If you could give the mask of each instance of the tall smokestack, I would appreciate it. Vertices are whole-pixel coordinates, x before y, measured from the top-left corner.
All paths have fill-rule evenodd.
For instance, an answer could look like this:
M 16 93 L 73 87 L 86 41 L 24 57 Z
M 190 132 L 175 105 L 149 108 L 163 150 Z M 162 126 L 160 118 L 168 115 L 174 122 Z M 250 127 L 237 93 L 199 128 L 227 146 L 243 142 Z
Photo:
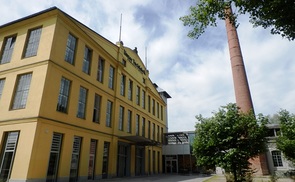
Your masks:
M 232 70 L 234 87 L 235 93 L 236 103 L 238 107 L 240 107 L 241 111 L 245 113 L 249 112 L 251 110 L 254 112 L 250 91 L 244 64 L 241 50 L 237 33 L 236 29 L 232 22 L 227 17 L 226 20 L 226 28 L 228 41 L 230 57 L 231 64 Z M 229 14 L 231 14 L 231 8 L 229 8 L 225 11 Z
M 244 114 L 252 110 L 254 112 L 250 91 L 244 64 L 240 45 L 236 29 L 232 22 L 231 22 L 229 18 L 226 18 L 226 28 L 229 48 L 230 58 L 235 92 L 236 102 L 237 105 Z M 251 168 L 256 170 L 256 174 L 264 175 L 269 174 L 267 165 L 266 154 L 261 154 L 257 157 L 248 161 L 252 164 Z M 229 16 L 232 12 L 230 6 L 226 11 Z

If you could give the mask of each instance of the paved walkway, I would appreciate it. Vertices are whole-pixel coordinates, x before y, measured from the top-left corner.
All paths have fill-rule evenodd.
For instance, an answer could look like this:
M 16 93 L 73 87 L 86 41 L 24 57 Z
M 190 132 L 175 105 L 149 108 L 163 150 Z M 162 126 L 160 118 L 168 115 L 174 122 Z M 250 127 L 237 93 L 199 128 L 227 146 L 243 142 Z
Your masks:
M 188 175 L 170 174 L 161 174 L 159 175 L 146 176 L 134 177 L 117 178 L 100 180 L 98 181 L 103 182 L 111 182 L 115 181 L 126 182 L 202 182 L 212 177 L 213 176 L 195 175 L 196 174 Z
M 133 177 L 117 178 L 109 179 L 99 180 L 99 182 L 119 182 L 117 181 L 124 182 L 205 182 L 203 181 L 210 182 L 226 182 L 225 176 L 221 175 L 214 175 L 210 176 L 206 175 L 198 175 L 194 174 L 190 175 L 168 174 L 158 174 L 160 175 L 145 176 Z M 256 182 L 270 182 L 270 180 L 269 176 L 264 176 L 262 177 L 255 177 L 253 181 Z M 278 182 L 293 182 L 291 179 L 287 178 L 280 178 L 279 177 Z

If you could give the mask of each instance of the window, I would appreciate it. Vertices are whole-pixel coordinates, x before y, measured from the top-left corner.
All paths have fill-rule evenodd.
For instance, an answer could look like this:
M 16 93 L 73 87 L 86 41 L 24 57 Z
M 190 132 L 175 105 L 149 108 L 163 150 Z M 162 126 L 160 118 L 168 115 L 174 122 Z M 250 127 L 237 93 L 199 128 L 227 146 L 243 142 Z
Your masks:
M 100 56 L 98 61 L 97 76 L 97 81 L 101 82 L 102 84 L 103 80 L 104 68 L 104 61 Z
M 157 126 L 157 141 L 159 141 L 160 137 L 160 129 L 158 124 Z
M 77 136 L 74 136 L 73 146 L 72 151 L 72 156 L 70 168 L 70 177 L 69 181 L 72 182 L 76 182 L 78 177 L 79 162 L 80 156 L 80 152 L 81 148 L 82 138 Z
M 136 88 L 136 104 L 139 105 L 140 105 L 140 88 L 138 85 Z
M 125 96 L 125 90 L 126 80 L 126 76 L 122 74 L 121 78 L 121 82 L 120 93 L 122 96 Z
M 57 110 L 58 111 L 65 113 L 67 112 L 68 108 L 69 95 L 70 91 L 71 81 L 65 78 L 62 78 L 61 81 L 59 95 L 58 97 Z
M 129 80 L 128 93 L 128 99 L 131 100 L 132 100 L 133 94 L 133 81 Z
M 106 125 L 107 127 L 111 127 L 112 112 L 112 107 L 113 103 L 112 102 L 108 100 L 107 103 L 106 119 Z
M 122 59 L 122 63 L 126 68 L 126 60 Z
M 135 127 L 136 131 L 136 135 L 139 136 L 139 124 L 140 120 L 139 122 L 140 118 L 138 114 L 136 114 L 136 129 Z
M 119 130 L 123 131 L 124 121 L 124 107 L 120 106 L 119 111 L 119 127 L 118 125 Z
M 161 120 L 163 120 L 163 106 L 161 104 Z
M 155 115 L 155 101 L 156 100 L 152 99 L 152 114 Z
M 85 117 L 86 106 L 87 98 L 87 94 L 88 90 L 86 88 L 82 87 L 80 87 L 79 100 L 78 102 L 77 117 L 80 118 L 84 119 Z
M 129 133 L 133 132 L 131 131 L 132 127 L 132 111 L 128 110 L 127 117 L 127 132 Z
M 151 98 L 148 94 L 148 112 L 151 112 Z
M 38 48 L 41 35 L 41 29 L 42 31 L 41 26 L 40 28 L 36 28 L 36 29 L 29 30 L 28 36 L 25 48 L 25 52 L 23 57 L 25 58 L 33 56 L 36 56 L 37 54 L 37 52 Z
M 151 127 L 151 123 L 152 122 L 148 121 L 148 137 L 150 140 L 151 136 L 151 132 L 150 131 Z
M 3 181 L 9 181 L 7 180 L 8 178 L 9 180 L 14 158 L 16 151 L 17 144 L 18 140 L 19 132 L 15 131 L 11 132 L 9 132 L 5 133 L 2 148 L 2 154 L 0 166 L 0 180 Z
M 91 139 L 90 146 L 89 158 L 88 167 L 88 179 L 93 180 L 94 180 L 95 174 L 95 166 L 96 154 L 97 144 L 97 140 L 93 139 Z
M 271 154 L 272 152 L 272 156 L 274 167 L 282 167 L 283 165 L 282 160 L 281 151 L 272 151 Z
M 32 73 L 28 73 L 30 74 L 19 75 L 17 80 L 17 84 L 14 96 L 14 100 L 13 102 L 12 109 L 21 109 L 25 108 L 28 95 L 29 91 L 30 84 L 32 75 Z
M 101 100 L 101 96 L 97 94 L 95 94 L 94 104 L 93 115 L 93 122 L 98 123 L 100 123 L 100 114 Z
M 2 48 L 0 60 L 0 64 L 9 63 L 11 59 L 14 47 L 16 40 L 16 35 L 8 37 L 7 36 L 4 40 L 4 42 Z
M 160 142 L 163 143 L 163 127 L 161 127 Z
M 142 117 L 142 136 L 145 137 L 145 119 L 146 118 Z
M 6 79 L 0 79 L 0 100 L 3 92 L 3 91 L 5 80 Z
M 92 50 L 86 46 L 85 45 L 84 54 L 83 64 L 82 71 L 87 74 L 90 74 L 90 69 L 92 54 Z
M 114 89 L 114 67 L 110 66 L 109 71 L 109 79 L 108 86 L 110 89 Z
M 152 127 L 153 125 L 152 130 L 152 140 L 155 140 L 155 123 L 153 123 Z
M 157 101 L 157 117 L 159 118 L 160 109 L 159 104 Z
M 58 169 L 60 158 L 61 147 L 62 143 L 62 139 L 63 135 L 59 133 L 53 133 L 53 135 L 51 147 L 50 153 L 49 162 L 47 173 L 46 182 L 53 182 L 57 180 Z
M 102 179 L 106 179 L 108 176 L 108 164 L 109 158 L 108 160 L 109 154 L 110 142 L 104 142 L 103 158 L 102 169 Z
M 68 36 L 66 48 L 65 57 L 65 61 L 73 65 L 74 63 L 74 59 L 76 46 L 77 38 L 75 37 L 71 34 L 68 35 Z
M 146 93 L 143 89 L 142 91 L 142 108 L 145 109 L 145 101 Z

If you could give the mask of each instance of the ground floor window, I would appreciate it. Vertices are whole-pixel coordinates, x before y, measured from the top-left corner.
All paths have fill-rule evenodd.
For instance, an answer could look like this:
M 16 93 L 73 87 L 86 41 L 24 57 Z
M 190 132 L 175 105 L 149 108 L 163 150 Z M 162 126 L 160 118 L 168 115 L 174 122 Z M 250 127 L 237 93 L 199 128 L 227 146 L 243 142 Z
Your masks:
M 129 176 L 130 174 L 130 146 L 127 144 L 123 143 L 119 143 L 118 146 L 118 150 L 117 167 L 117 176 L 120 177 Z
M 18 141 L 19 133 L 18 131 L 13 131 L 15 132 L 9 132 L 5 133 L 4 138 L 5 136 L 2 148 L 1 164 L 0 169 L 0 179 L 1 181 L 5 181 L 10 178 L 10 175 L 12 167 Z
M 136 162 L 135 166 L 136 170 L 135 168 L 135 175 L 144 175 L 144 169 L 145 171 L 144 164 L 144 147 L 136 147 L 136 157 L 135 164 Z
M 282 167 L 283 165 L 282 160 L 281 151 L 272 151 L 271 154 L 272 152 L 272 156 L 274 167 Z
M 72 156 L 70 170 L 70 182 L 74 182 L 78 181 L 78 177 L 79 163 L 80 153 L 82 138 L 77 136 L 74 136 L 74 139 L 72 152 Z
M 49 162 L 47 173 L 46 182 L 55 182 L 57 179 L 57 175 L 59 162 L 61 149 L 62 139 L 62 137 L 63 135 L 59 133 L 53 133 L 53 135 L 51 147 L 50 153 Z
M 88 173 L 88 179 L 92 179 L 93 181 L 94 177 L 95 167 L 96 151 L 97 145 L 97 140 L 91 139 L 90 148 L 89 158 Z
M 104 148 L 103 157 L 102 172 L 102 177 L 103 179 L 107 178 L 108 174 L 108 165 L 109 151 L 110 143 L 108 142 L 104 142 Z

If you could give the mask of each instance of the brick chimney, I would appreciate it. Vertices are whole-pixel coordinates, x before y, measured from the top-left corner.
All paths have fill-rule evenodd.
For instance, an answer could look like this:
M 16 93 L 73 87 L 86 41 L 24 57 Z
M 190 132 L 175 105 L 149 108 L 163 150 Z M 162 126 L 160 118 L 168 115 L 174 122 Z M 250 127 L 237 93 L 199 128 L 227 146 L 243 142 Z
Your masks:
M 232 71 L 234 87 L 235 93 L 236 103 L 242 112 L 246 113 L 252 111 L 254 112 L 250 91 L 244 64 L 241 49 L 239 42 L 238 35 L 235 27 L 227 17 L 226 19 L 226 27 L 228 42 Z M 248 161 L 251 163 L 251 168 L 255 170 L 257 175 L 264 175 L 269 174 L 267 162 L 265 154 L 261 154 L 261 155 Z M 226 11 L 226 13 L 231 14 L 232 12 L 230 6 Z

